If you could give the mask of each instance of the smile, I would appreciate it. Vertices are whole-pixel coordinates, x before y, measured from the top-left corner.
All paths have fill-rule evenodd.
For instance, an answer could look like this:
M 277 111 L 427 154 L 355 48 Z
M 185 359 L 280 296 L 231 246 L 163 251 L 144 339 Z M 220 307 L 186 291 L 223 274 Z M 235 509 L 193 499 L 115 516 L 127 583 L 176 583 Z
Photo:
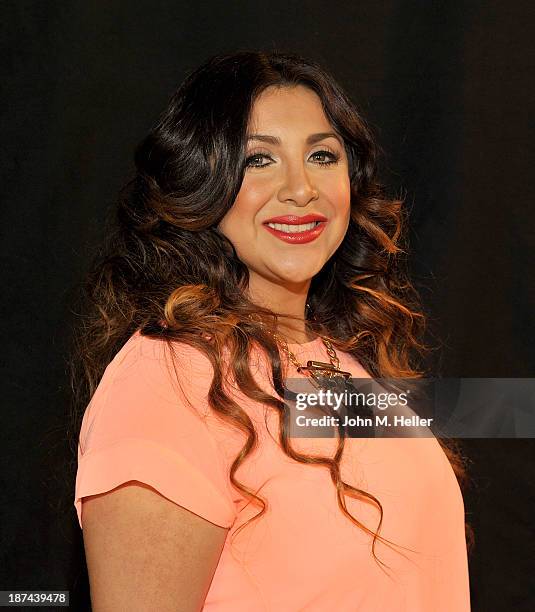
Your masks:
M 293 244 L 301 244 L 310 242 L 316 239 L 323 231 L 327 223 L 326 221 L 311 221 L 313 222 L 302 224 L 265 223 L 264 226 L 271 234 L 285 242 Z

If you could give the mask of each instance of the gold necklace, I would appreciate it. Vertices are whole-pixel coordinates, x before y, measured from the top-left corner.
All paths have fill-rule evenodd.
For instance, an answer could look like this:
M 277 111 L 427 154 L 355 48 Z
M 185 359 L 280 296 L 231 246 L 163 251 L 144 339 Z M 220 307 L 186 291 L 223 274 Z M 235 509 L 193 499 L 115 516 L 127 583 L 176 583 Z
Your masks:
M 313 382 L 317 383 L 316 387 L 321 384 L 321 377 L 329 379 L 337 378 L 346 380 L 351 377 L 351 372 L 341 371 L 339 359 L 334 348 L 329 340 L 321 336 L 320 337 L 325 347 L 331 363 L 311 360 L 307 361 L 307 365 L 303 366 L 297 359 L 295 355 L 289 348 L 286 340 L 274 332 L 268 332 L 281 344 L 284 351 L 288 356 L 299 373 L 301 373 L 311 378 Z
M 335 379 L 339 380 L 341 379 L 346 380 L 353 375 L 349 372 L 340 370 L 340 362 L 335 350 L 330 341 L 322 336 L 320 337 L 325 347 L 331 363 L 312 360 L 308 360 L 305 367 L 299 362 L 294 354 L 289 348 L 286 340 L 273 331 L 265 330 L 281 344 L 282 348 L 298 371 L 311 379 L 311 382 L 317 387 L 321 386 L 322 381 L 322 377 L 330 380 Z M 306 306 L 306 312 L 310 312 L 310 305 L 307 301 Z M 265 328 L 264 323 L 259 324 Z M 314 320 L 314 315 L 311 316 Z

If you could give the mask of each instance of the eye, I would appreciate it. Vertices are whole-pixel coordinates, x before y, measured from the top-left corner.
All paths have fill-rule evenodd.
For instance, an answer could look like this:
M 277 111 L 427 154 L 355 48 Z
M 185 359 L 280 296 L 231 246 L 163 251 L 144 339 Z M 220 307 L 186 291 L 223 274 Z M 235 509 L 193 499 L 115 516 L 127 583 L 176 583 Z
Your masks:
M 261 163 L 263 159 L 268 159 L 272 161 L 274 160 L 268 155 L 264 153 L 255 153 L 246 158 L 245 163 L 245 167 L 261 168 L 270 165 L 269 163 Z
M 337 163 L 341 157 L 339 155 L 327 150 L 321 150 L 314 152 L 311 156 L 311 158 L 315 158 L 316 163 L 320 165 L 329 165 Z
M 261 152 L 256 152 L 247 157 L 245 161 L 245 168 L 262 168 L 271 165 L 274 161 L 270 154 Z M 326 166 L 337 163 L 341 157 L 337 154 L 328 150 L 320 150 L 313 153 L 310 157 L 319 165 Z M 263 160 L 269 160 L 269 163 L 262 163 Z

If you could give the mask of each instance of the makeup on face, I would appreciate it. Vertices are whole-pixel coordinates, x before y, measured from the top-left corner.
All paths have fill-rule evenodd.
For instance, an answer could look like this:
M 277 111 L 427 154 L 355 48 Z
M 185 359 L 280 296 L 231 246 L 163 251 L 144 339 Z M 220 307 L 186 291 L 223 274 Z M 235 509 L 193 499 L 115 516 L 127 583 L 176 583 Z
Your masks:
M 316 239 L 324 230 L 328 221 L 324 215 L 318 214 L 308 214 L 303 216 L 290 215 L 274 217 L 262 222 L 267 231 L 268 231 L 281 240 L 290 244 L 301 244 L 310 242 Z
M 278 302 L 285 302 L 283 287 L 300 284 L 304 287 L 322 268 L 343 241 L 349 223 L 351 194 L 347 159 L 344 142 L 326 117 L 319 97 L 305 86 L 268 89 L 256 99 L 251 113 L 244 153 L 245 170 L 241 186 L 234 203 L 220 223 L 220 229 L 233 244 L 238 257 L 248 268 L 256 290 Z

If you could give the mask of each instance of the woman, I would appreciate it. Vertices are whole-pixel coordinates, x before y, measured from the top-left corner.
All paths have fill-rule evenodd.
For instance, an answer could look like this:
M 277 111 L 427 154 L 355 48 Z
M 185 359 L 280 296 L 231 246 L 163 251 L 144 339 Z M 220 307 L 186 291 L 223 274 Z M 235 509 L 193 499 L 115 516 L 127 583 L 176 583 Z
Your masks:
M 299 369 L 310 360 L 324 362 L 357 378 L 386 376 L 416 378 L 422 374 L 411 362 L 424 321 L 399 263 L 402 215 L 401 202 L 385 198 L 376 180 L 375 145 L 365 124 L 334 79 L 313 63 L 291 55 L 244 52 L 212 58 L 184 81 L 156 125 L 135 151 L 136 173 L 121 198 L 116 229 L 86 285 L 92 306 L 78 340 L 86 388 L 80 388 L 79 406 L 89 403 L 81 424 L 75 504 L 84 538 L 94 610 L 340 611 L 467 611 L 469 600 L 463 501 L 454 472 L 464 475 L 459 453 L 432 439 L 289 438 L 286 421 L 285 377 L 304 378 L 310 371 Z

